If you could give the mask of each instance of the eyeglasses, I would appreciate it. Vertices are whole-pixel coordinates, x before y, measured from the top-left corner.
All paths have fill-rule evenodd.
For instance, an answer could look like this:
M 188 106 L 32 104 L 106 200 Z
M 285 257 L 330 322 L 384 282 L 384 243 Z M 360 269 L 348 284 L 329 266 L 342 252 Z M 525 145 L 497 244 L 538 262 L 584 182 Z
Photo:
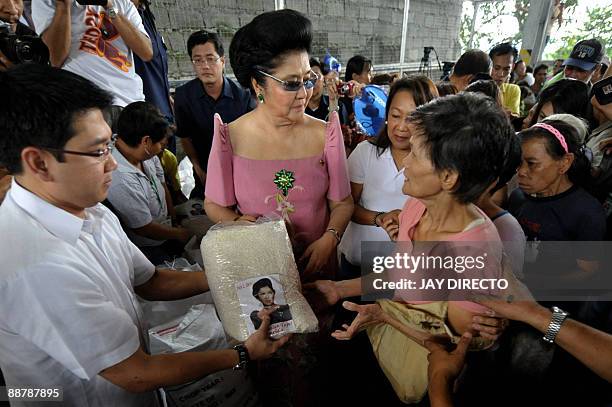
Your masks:
M 111 139 L 107 145 L 104 149 L 100 149 L 94 152 L 82 152 L 67 150 L 45 147 L 40 147 L 43 149 L 52 152 L 64 154 L 68 154 L 84 156 L 94 157 L 98 159 L 98 161 L 102 163 L 107 161 L 115 147 L 117 136 L 113 135 Z
M 307 90 L 312 89 L 315 85 L 318 80 L 319 80 L 319 76 L 314 72 L 310 73 L 315 76 L 310 78 L 305 81 L 285 81 L 278 78 L 261 70 L 256 70 L 261 74 L 270 78 L 280 83 L 285 91 L 293 92 L 297 91 L 303 87 Z
M 198 58 L 192 60 L 192 63 L 197 66 L 205 66 L 203 65 L 211 66 L 217 63 L 221 57 L 221 56 L 217 57 L 207 57 L 203 59 Z

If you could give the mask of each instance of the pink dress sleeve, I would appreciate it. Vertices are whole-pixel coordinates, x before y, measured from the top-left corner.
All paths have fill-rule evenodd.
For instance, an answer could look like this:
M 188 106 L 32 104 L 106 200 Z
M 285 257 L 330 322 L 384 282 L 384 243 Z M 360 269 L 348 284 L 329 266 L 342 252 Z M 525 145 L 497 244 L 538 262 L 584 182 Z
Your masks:
M 233 169 L 233 153 L 227 125 L 223 123 L 219 114 L 215 114 L 214 119 L 214 127 L 213 140 L 208 163 L 205 194 L 206 198 L 215 203 L 224 207 L 231 206 L 236 204 L 236 200 L 234 188 Z
M 328 199 L 334 201 L 341 201 L 351 194 L 348 171 L 348 167 L 343 137 L 337 112 L 334 112 L 330 115 L 326 130 L 326 140 L 324 150 L 324 154 L 327 165 L 329 177 L 329 188 L 327 194 Z

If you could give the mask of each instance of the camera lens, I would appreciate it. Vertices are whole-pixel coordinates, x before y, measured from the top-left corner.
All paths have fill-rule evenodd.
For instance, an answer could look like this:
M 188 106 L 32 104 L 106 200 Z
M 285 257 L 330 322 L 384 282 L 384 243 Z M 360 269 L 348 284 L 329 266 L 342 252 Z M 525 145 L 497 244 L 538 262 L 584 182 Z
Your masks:
M 32 49 L 30 45 L 26 43 L 27 44 L 20 44 L 19 48 L 18 49 L 18 54 L 21 61 L 26 62 L 33 62 L 33 56 Z

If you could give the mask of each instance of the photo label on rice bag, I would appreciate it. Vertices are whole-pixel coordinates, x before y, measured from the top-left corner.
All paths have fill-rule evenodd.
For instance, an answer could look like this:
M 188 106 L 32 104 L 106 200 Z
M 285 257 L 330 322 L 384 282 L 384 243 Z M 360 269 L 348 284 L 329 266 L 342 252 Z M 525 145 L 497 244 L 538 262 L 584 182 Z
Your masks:
M 270 328 L 270 337 L 276 338 L 296 331 L 295 325 L 293 321 L 290 308 L 286 301 L 283 287 L 280 282 L 280 276 L 277 274 L 270 275 L 247 279 L 236 283 L 236 287 L 241 306 L 242 316 L 246 322 L 249 334 L 255 332 L 261 325 L 261 316 L 260 312 L 265 309 L 273 311 L 270 314 L 271 321 Z

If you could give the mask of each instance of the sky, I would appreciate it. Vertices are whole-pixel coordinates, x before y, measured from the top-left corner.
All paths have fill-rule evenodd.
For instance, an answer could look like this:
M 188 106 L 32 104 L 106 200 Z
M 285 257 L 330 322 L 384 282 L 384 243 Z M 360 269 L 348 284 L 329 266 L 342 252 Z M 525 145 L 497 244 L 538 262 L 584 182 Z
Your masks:
M 564 19 L 570 21 L 559 29 L 557 25 L 554 26 L 551 37 L 556 38 L 560 38 L 566 35 L 574 33 L 578 30 L 587 19 L 587 8 L 600 7 L 611 4 L 611 0 L 579 0 L 574 12 L 570 14 L 564 13 Z M 494 39 L 491 44 L 485 43 L 473 44 L 482 49 L 488 50 L 491 46 L 512 35 L 518 31 L 518 24 L 515 18 L 511 16 L 503 16 L 493 23 L 485 25 L 480 24 L 482 17 L 480 13 L 474 30 L 482 32 L 492 33 Z M 548 53 L 554 52 L 560 45 L 560 43 L 549 43 L 545 49 L 543 55 L 545 59 Z M 473 10 L 472 1 L 464 1 L 463 6 L 463 14 L 468 13 L 472 16 Z M 504 0 L 513 7 L 514 0 Z M 536 1 L 546 1 L 544 0 L 533 0 Z

